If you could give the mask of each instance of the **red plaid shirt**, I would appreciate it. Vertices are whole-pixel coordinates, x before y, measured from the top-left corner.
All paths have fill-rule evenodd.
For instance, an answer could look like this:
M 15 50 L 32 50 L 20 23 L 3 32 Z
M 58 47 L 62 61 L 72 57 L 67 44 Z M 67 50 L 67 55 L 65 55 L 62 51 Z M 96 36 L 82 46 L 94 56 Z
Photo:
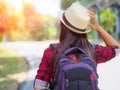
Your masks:
M 54 74 L 54 70 L 52 68 L 52 62 L 51 64 L 52 58 L 52 53 L 50 49 L 50 47 L 48 47 L 44 52 L 44 54 L 41 62 L 39 66 L 39 68 L 37 72 L 36 79 L 39 79 L 44 81 L 49 82 L 51 78 Z M 115 48 L 113 47 L 104 47 L 99 45 L 95 45 L 95 49 L 94 50 L 95 56 L 97 61 L 96 62 L 97 64 L 108 61 L 114 57 L 116 53 L 115 50 Z

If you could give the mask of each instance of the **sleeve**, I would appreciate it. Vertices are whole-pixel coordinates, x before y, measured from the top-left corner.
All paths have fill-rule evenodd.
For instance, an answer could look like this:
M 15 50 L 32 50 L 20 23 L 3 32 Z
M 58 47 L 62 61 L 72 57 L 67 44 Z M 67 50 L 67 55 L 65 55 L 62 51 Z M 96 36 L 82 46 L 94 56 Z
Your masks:
M 49 82 L 53 74 L 53 70 L 51 65 L 50 64 L 50 63 L 52 59 L 52 53 L 50 49 L 51 48 L 47 48 L 44 52 L 41 63 L 39 65 L 39 70 L 38 68 L 37 74 L 34 81 L 34 87 L 43 89 L 47 89 L 49 85 Z
M 48 89 L 49 85 L 49 83 L 45 81 L 37 79 L 35 79 L 34 82 L 34 88 L 35 88 L 46 89 L 44 90 Z
M 116 53 L 116 55 L 117 57 L 120 53 L 120 48 L 116 48 L 118 49 L 115 49 Z
M 102 63 L 110 60 L 116 56 L 116 51 L 117 47 L 110 47 L 106 46 L 106 47 L 98 45 L 95 46 L 95 50 L 94 54 L 95 52 L 96 63 L 99 64 L 97 63 Z

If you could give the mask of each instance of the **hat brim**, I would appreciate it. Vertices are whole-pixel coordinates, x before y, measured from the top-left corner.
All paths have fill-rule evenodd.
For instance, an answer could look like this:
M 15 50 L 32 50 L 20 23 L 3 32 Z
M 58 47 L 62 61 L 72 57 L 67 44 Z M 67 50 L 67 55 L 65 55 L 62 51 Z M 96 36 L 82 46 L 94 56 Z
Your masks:
M 81 28 L 80 30 L 77 30 L 78 29 L 73 28 L 67 24 L 66 24 L 66 22 L 63 20 L 63 15 L 61 17 L 60 20 L 66 27 L 69 28 L 69 30 L 70 30 L 76 33 L 78 33 L 78 34 L 84 34 L 84 33 L 87 33 L 90 32 L 90 29 L 86 28 L 83 31 Z M 64 13 L 63 13 L 64 14 Z

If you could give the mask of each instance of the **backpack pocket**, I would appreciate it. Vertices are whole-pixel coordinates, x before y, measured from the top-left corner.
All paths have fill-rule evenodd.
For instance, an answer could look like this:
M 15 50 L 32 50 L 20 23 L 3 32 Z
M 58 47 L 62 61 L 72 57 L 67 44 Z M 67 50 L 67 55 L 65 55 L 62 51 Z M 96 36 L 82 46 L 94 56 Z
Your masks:
M 64 90 L 92 90 L 91 82 L 90 81 L 86 81 L 79 80 L 75 81 L 69 81 L 69 86 L 65 88 L 67 89 Z
M 66 90 L 93 90 L 93 89 L 90 77 L 91 77 L 91 73 L 92 73 L 89 69 L 82 67 L 74 67 L 76 68 L 72 68 L 68 70 L 63 74 L 65 74 L 66 84 Z
M 70 69 L 65 72 L 65 78 L 71 81 L 76 80 L 82 80 L 89 81 L 90 79 L 91 71 L 86 68 L 81 67 L 78 67 Z

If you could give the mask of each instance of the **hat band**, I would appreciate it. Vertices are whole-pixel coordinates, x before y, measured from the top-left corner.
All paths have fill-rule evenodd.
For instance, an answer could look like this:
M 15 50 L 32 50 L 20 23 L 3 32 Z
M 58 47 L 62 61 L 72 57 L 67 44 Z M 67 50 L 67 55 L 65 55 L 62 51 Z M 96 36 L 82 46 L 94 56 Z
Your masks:
M 71 24 L 69 22 L 66 18 L 65 15 L 65 13 L 63 13 L 63 19 L 66 24 L 70 27 L 74 29 L 78 30 L 82 32 L 85 32 L 87 30 L 85 29 L 80 29 L 75 27 Z

